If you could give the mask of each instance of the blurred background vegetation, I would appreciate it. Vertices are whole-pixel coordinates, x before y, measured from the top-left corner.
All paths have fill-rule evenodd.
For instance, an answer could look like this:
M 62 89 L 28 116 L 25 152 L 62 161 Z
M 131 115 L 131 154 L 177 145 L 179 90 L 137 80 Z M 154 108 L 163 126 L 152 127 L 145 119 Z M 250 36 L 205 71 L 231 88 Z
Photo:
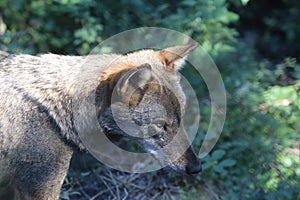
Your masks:
M 25 53 L 34 54 L 50 52 L 60 54 L 85 55 L 98 43 L 115 34 L 133 28 L 147 26 L 155 26 L 168 28 L 188 34 L 199 43 L 212 56 L 222 75 L 226 88 L 228 105 L 227 116 L 223 132 L 213 151 L 203 159 L 203 174 L 196 176 L 175 175 L 158 172 L 143 174 L 128 174 L 108 169 L 88 156 L 77 155 L 73 160 L 73 166 L 64 184 L 60 199 L 229 199 L 300 199 L 300 137 L 300 63 L 300 5 L 298 0 L 185 0 L 181 1 L 171 0 L 161 1 L 139 0 L 102 1 L 88 0 L 0 0 L 0 54 L 11 53 Z M 184 73 L 197 89 L 203 120 L 210 117 L 210 109 L 209 96 L 201 81 L 193 77 L 193 73 L 184 68 Z M 209 124 L 202 122 L 198 133 L 198 139 L 202 138 Z M 195 146 L 199 148 L 200 143 L 196 139 Z

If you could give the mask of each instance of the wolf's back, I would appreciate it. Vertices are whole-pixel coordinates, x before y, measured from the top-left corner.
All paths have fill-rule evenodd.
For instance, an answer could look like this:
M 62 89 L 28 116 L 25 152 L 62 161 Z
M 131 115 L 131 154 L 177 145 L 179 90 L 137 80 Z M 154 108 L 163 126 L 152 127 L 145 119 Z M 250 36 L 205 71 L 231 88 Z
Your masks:
M 0 186 L 0 199 L 10 199 L 14 197 L 5 195 L 5 191 L 10 191 L 10 188 L 18 188 L 18 192 L 23 198 L 28 195 L 35 196 L 35 199 L 42 199 L 47 196 L 57 200 L 60 187 L 52 187 L 51 191 L 47 191 L 48 194 L 42 193 L 38 193 L 38 191 L 46 191 L 51 181 L 62 182 L 61 177 L 65 177 L 65 172 L 72 154 L 72 150 L 65 142 L 63 137 L 61 124 L 65 123 L 69 120 L 68 113 L 66 86 L 66 81 L 59 77 L 61 73 L 68 73 L 63 71 L 68 69 L 59 68 L 60 59 L 52 60 L 45 59 L 41 56 L 37 57 L 26 55 L 17 55 L 8 57 L 0 61 L 0 170 Z M 64 115 L 66 118 L 62 120 L 58 119 Z M 65 108 L 61 109 L 64 104 Z M 31 174 L 35 174 L 34 178 Z
M 30 123 L 39 121 L 45 123 L 50 123 L 54 124 L 60 121 L 59 117 L 66 117 L 65 121 L 70 119 L 67 117 L 69 110 L 67 88 L 68 82 L 76 71 L 74 67 L 81 57 L 62 56 L 50 55 L 35 56 L 25 55 L 13 55 L 3 59 L 0 63 L 0 128 L 1 138 L 7 138 L 9 134 L 9 138 L 19 138 L 25 130 L 20 131 L 26 123 Z M 6 144 L 8 143 L 2 140 L 2 145 Z M 16 139 L 15 143 L 17 143 L 22 140 Z

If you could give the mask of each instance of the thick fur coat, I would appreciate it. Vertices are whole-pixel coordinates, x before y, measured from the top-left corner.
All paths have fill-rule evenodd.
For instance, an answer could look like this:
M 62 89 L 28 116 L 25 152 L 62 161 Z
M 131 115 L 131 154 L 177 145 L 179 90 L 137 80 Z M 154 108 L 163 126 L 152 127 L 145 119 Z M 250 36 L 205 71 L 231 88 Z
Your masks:
M 31 199 L 38 200 L 59 198 L 60 189 L 67 172 L 74 149 L 87 150 L 79 136 L 74 123 L 74 112 L 72 105 L 74 98 L 83 98 L 95 92 L 95 109 L 101 126 L 106 134 L 116 134 L 126 137 L 131 137 L 117 126 L 111 114 L 111 98 L 112 92 L 118 82 L 120 83 L 117 90 L 120 100 L 126 102 L 133 114 L 132 116 L 123 115 L 120 110 L 120 117 L 129 118 L 140 127 L 147 127 L 147 131 L 154 132 L 152 137 L 134 140 L 148 152 L 153 152 L 169 143 L 180 128 L 179 124 L 184 111 L 185 97 L 179 83 L 177 71 L 183 63 L 183 58 L 195 47 L 187 45 L 174 47 L 159 51 L 143 50 L 125 55 L 106 54 L 102 55 L 92 55 L 87 57 L 77 56 L 66 56 L 47 54 L 37 56 L 23 55 L 10 55 L 0 60 L 0 199 Z M 165 163 L 174 171 L 192 173 L 197 173 L 202 168 L 192 148 L 188 148 L 186 152 L 175 161 L 171 163 L 167 158 L 176 152 L 170 152 L 165 155 L 153 154 L 161 163 Z M 189 140 L 185 139 L 181 142 L 187 144 Z M 135 132 L 135 130 L 128 127 L 130 131 Z M 87 119 L 83 119 L 84 122 L 89 123 Z M 84 76 L 80 74 L 84 71 Z

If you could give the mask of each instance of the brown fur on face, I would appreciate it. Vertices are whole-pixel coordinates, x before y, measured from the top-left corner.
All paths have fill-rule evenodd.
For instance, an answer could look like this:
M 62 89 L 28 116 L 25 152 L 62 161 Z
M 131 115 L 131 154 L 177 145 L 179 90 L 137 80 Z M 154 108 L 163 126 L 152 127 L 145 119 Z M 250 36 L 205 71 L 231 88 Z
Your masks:
M 149 130 L 142 135 L 154 135 L 146 139 L 136 139 L 136 142 L 140 144 L 146 151 L 152 152 L 156 151 L 170 143 L 178 132 L 183 130 L 181 127 L 182 120 L 181 120 L 185 102 L 184 95 L 179 84 L 179 79 L 176 70 L 178 66 L 175 68 L 166 67 L 162 60 L 161 56 L 165 55 L 164 60 L 170 59 L 168 51 L 175 51 L 178 47 L 173 48 L 157 52 L 150 50 L 145 50 L 144 55 L 146 59 L 138 62 L 141 65 L 126 70 L 118 77 L 117 83 L 113 88 L 117 88 L 120 102 L 119 106 L 120 110 L 129 110 L 128 112 L 118 113 L 120 119 L 127 119 L 131 118 L 132 122 L 126 122 L 129 126 L 133 123 L 141 127 L 142 130 Z M 190 173 L 199 169 L 200 164 L 192 148 L 188 148 L 184 155 L 180 156 L 176 149 L 170 151 L 164 155 L 155 155 L 162 165 L 168 164 L 169 168 L 177 172 L 182 172 L 186 171 Z M 101 125 L 109 130 L 110 134 L 116 132 L 125 136 L 128 134 L 115 124 L 109 106 L 101 117 L 102 121 L 107 121 Z M 141 51 L 127 55 L 127 59 L 131 58 L 139 58 Z M 172 154 L 176 154 L 179 158 L 175 162 L 166 158 Z M 148 58 L 154 55 L 159 55 L 149 63 L 143 63 Z M 182 61 L 180 57 L 177 57 L 171 61 L 174 65 Z M 141 132 L 134 128 L 129 128 L 131 137 L 136 132 Z M 163 121 L 162 130 L 155 127 Z M 183 47 L 179 47 L 180 52 L 187 53 L 188 50 L 183 51 Z M 184 144 L 188 143 L 187 137 L 181 137 L 185 140 Z M 144 113 L 148 113 L 146 117 Z

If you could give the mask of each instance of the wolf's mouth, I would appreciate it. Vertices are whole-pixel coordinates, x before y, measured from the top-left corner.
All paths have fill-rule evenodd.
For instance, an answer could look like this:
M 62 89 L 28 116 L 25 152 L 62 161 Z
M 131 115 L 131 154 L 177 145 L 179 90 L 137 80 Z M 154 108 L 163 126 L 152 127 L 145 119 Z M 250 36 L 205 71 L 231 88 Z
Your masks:
M 161 169 L 164 171 L 170 173 L 182 174 L 186 174 L 186 170 L 184 169 L 178 168 L 177 166 L 173 165 L 168 165 L 163 168 Z
M 162 168 L 163 166 L 162 170 L 166 172 L 180 174 L 184 174 L 186 173 L 185 169 L 181 168 L 175 164 L 173 163 L 175 162 L 169 162 L 162 158 L 157 157 L 158 153 L 151 153 L 151 154 L 160 164 Z

